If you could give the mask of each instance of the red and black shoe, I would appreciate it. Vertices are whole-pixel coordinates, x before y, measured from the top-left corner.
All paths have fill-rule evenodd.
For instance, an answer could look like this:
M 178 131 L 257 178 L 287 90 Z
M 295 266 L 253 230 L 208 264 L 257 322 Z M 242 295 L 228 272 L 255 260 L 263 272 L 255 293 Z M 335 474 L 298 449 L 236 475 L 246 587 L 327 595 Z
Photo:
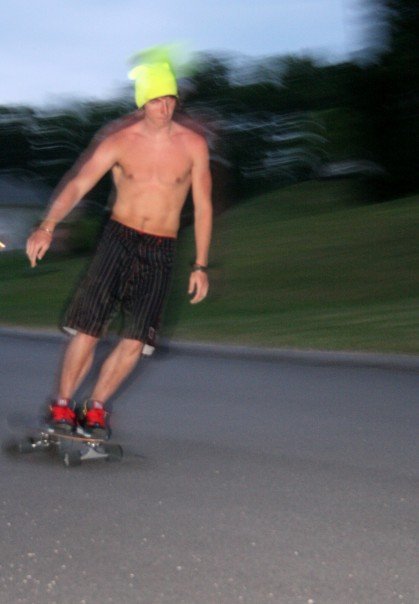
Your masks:
M 70 399 L 64 398 L 59 398 L 51 402 L 49 409 L 49 417 L 47 417 L 47 423 L 49 427 L 55 431 L 59 431 L 67 433 L 70 433 L 74 431 L 76 427 L 76 423 L 75 402 Z
M 91 436 L 95 438 L 107 439 L 110 435 L 109 414 L 105 409 L 103 403 L 92 399 L 86 401 L 78 415 L 78 426 L 77 431 L 82 434 Z

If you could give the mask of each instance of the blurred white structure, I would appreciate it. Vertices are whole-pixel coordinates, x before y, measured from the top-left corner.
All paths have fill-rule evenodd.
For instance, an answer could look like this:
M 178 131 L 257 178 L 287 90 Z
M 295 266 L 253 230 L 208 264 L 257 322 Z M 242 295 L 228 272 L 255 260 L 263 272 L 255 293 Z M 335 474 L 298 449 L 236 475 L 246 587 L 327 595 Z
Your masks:
M 26 239 L 34 224 L 39 221 L 48 202 L 51 192 L 47 186 L 29 181 L 24 178 L 20 179 L 16 175 L 4 174 L 0 174 L 0 240 L 5 246 L 4 250 L 23 249 L 25 246 Z

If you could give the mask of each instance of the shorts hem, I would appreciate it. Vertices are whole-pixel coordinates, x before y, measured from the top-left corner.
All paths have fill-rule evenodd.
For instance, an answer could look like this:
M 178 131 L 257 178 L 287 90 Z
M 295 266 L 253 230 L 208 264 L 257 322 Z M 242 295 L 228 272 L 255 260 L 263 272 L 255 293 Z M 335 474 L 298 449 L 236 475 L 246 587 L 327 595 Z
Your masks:
M 61 330 L 68 335 L 73 336 L 77 335 L 78 333 L 82 333 L 85 335 L 87 335 L 98 339 L 102 337 L 104 333 L 94 333 L 90 331 L 77 326 L 67 325 L 63 325 L 62 327 L 61 325 Z
M 139 336 L 127 333 L 121 332 L 117 335 L 122 339 L 127 339 L 139 341 L 144 344 L 146 343 L 147 337 L 148 336 L 143 336 L 141 335 Z
M 68 325 L 64 325 L 60 327 L 64 333 L 72 337 L 76 336 L 79 332 L 89 336 L 100 339 L 102 337 L 107 334 L 102 332 L 98 334 L 97 332 L 92 332 L 77 326 Z M 147 335 L 140 334 L 138 336 L 134 334 L 128 333 L 124 333 L 123 331 L 115 335 L 117 335 L 120 339 L 127 339 L 139 341 L 146 346 Z

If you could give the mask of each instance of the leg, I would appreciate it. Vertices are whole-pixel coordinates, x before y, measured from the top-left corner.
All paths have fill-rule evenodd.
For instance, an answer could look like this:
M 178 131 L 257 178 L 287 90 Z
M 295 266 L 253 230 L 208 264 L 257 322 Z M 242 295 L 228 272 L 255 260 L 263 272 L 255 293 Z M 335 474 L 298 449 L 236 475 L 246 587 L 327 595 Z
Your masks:
M 71 399 L 81 382 L 88 372 L 92 364 L 94 354 L 94 350 L 98 341 L 98 338 L 79 332 L 73 338 L 67 348 L 64 357 L 61 373 L 59 392 L 59 397 L 64 398 Z
M 102 365 L 98 380 L 92 392 L 91 399 L 99 401 L 104 404 L 117 389 L 126 377 L 131 373 L 138 361 L 143 347 L 143 342 L 136 340 L 124 338 L 117 345 Z
M 72 432 L 76 426 L 76 415 L 73 402 L 71 400 L 74 393 L 90 368 L 92 364 L 94 349 L 99 339 L 83 333 L 77 333 L 68 346 L 65 353 L 62 365 L 58 395 L 57 399 L 50 404 L 50 415 L 48 421 L 49 426 L 57 431 Z

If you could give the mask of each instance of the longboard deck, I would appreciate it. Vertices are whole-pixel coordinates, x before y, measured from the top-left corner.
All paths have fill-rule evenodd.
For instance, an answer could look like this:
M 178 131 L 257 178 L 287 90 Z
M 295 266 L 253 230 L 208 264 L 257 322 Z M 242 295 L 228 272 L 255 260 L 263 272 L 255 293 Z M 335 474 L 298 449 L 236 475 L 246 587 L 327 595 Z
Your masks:
M 75 433 L 71 434 L 55 430 L 46 425 L 41 422 L 21 421 L 22 418 L 18 418 L 19 421 L 7 422 L 12 424 L 15 432 L 17 430 L 20 436 L 15 442 L 18 451 L 23 454 L 34 453 L 38 451 L 49 451 L 54 450 L 60 457 L 66 466 L 71 466 L 80 465 L 81 461 L 102 459 L 109 461 L 121 461 L 123 456 L 123 450 L 121 446 L 113 440 Z
M 77 442 L 85 442 L 100 443 L 109 442 L 110 439 L 105 437 L 96 437 L 92 435 L 83 434 L 75 433 L 66 433 L 58 430 L 54 430 L 47 427 L 43 427 L 39 428 L 39 433 L 44 433 L 52 438 L 57 439 L 62 439 Z

